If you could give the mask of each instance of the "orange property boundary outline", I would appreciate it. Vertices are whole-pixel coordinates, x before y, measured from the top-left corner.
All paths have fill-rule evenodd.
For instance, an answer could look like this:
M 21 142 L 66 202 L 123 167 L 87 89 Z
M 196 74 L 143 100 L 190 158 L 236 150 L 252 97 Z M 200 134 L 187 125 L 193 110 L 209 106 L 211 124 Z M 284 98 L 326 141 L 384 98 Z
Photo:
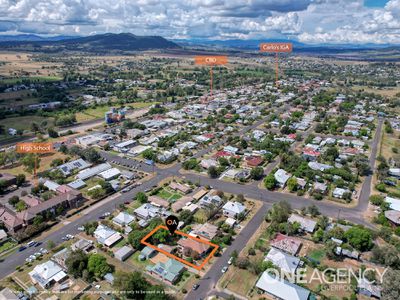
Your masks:
M 193 264 L 166 251 L 162 249 L 147 242 L 146 241 L 147 239 L 160 229 L 163 229 L 168 230 L 167 226 L 161 225 L 160 225 L 154 229 L 141 240 L 141 243 L 162 253 L 169 257 L 170 257 L 195 269 L 200 271 L 211 258 L 215 253 L 218 250 L 219 246 L 210 242 L 191 236 L 183 232 L 176 230 L 175 233 L 197 241 L 201 242 L 210 246 L 214 247 L 214 248 L 211 252 L 205 259 L 202 264 L 198 266 Z

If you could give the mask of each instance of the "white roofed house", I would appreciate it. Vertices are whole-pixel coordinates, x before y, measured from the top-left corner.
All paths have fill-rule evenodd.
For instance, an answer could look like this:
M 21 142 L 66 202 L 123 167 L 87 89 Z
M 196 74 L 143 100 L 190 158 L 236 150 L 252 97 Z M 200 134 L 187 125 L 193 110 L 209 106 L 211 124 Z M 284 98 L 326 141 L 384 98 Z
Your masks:
M 246 209 L 246 207 L 242 204 L 238 202 L 235 202 L 227 201 L 223 207 L 223 214 L 229 217 L 235 218 L 242 213 L 245 213 Z
M 274 265 L 278 267 L 283 271 L 290 274 L 295 274 L 296 271 L 300 263 L 300 259 L 296 257 L 286 253 L 278 249 L 272 247 L 266 256 L 264 260 L 265 261 L 271 261 Z
M 271 275 L 265 270 L 259 279 L 256 284 L 256 287 L 265 293 L 274 297 L 278 299 L 285 300 L 308 300 L 310 293 L 310 291 L 304 288 L 280 278 L 276 278 Z
M 135 217 L 131 215 L 126 212 L 120 212 L 117 216 L 112 219 L 113 223 L 117 225 L 122 227 L 128 225 L 134 221 L 135 219 Z
M 346 193 L 351 193 L 350 190 L 336 187 L 332 193 L 333 197 L 341 199 L 343 199 Z
M 119 233 L 112 229 L 104 225 L 100 224 L 96 229 L 94 233 L 94 237 L 96 238 L 99 243 L 109 247 L 111 246 L 117 242 L 122 239 L 122 237 Z
M 149 203 L 146 203 L 134 210 L 135 217 L 136 216 L 140 219 L 147 221 L 148 221 L 156 217 L 157 217 L 161 216 L 167 212 L 162 210 L 162 208 L 156 206 Z
M 63 280 L 67 278 L 67 275 L 60 266 L 51 260 L 50 260 L 42 264 L 35 266 L 33 270 L 29 274 L 31 279 L 34 284 L 39 284 L 43 288 L 48 288 L 52 285 L 56 283 L 62 282 Z
M 217 207 L 221 205 L 222 203 L 222 198 L 217 195 L 210 195 L 210 193 L 206 195 L 199 201 L 200 208 L 201 207 L 206 207 L 217 206 Z
M 287 180 L 292 176 L 284 170 L 283 169 L 279 169 L 275 172 L 274 176 L 280 187 L 285 187 Z
M 306 218 L 296 214 L 291 214 L 291 215 L 288 220 L 288 222 L 292 224 L 296 222 L 300 224 L 301 231 L 302 230 L 310 233 L 314 232 L 315 228 L 316 228 L 317 222 L 308 218 Z

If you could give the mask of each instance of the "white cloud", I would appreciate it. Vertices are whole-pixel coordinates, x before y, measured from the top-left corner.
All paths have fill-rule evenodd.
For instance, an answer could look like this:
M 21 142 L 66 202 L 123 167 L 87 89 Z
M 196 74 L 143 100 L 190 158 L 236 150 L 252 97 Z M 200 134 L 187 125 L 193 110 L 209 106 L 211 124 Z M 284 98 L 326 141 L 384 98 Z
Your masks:
M 119 0 L 0 0 L 0 32 L 43 33 L 80 35 L 109 32 L 130 32 L 140 35 L 160 35 L 170 38 L 208 38 L 212 39 L 251 38 L 290 38 L 309 43 L 368 43 L 372 42 L 387 43 L 400 43 L 400 0 L 391 0 L 382 8 L 365 8 L 362 0 L 172 0 L 139 0 L 135 1 Z

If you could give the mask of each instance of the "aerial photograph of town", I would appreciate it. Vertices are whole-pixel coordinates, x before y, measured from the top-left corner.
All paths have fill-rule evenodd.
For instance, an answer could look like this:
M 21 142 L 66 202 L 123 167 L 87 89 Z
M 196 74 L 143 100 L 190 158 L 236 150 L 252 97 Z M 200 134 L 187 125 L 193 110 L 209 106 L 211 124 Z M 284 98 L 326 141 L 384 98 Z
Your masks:
M 114 0 L 0 0 L 0 300 L 276 300 L 400 300 L 400 0 Z

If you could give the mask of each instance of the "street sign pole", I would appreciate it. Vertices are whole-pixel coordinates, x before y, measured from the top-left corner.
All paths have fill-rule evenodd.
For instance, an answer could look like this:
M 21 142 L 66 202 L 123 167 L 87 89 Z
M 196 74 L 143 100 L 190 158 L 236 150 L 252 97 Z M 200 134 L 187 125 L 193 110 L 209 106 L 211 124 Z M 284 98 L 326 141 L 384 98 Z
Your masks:
M 198 65 L 203 65 L 210 66 L 210 97 L 212 100 L 213 96 L 213 66 L 219 66 L 228 64 L 228 60 L 227 56 L 195 56 L 195 64 Z
M 292 43 L 261 43 L 260 46 L 260 52 L 276 53 L 275 54 L 275 84 L 278 89 L 279 73 L 279 64 L 278 53 L 288 53 L 292 52 L 293 47 Z

